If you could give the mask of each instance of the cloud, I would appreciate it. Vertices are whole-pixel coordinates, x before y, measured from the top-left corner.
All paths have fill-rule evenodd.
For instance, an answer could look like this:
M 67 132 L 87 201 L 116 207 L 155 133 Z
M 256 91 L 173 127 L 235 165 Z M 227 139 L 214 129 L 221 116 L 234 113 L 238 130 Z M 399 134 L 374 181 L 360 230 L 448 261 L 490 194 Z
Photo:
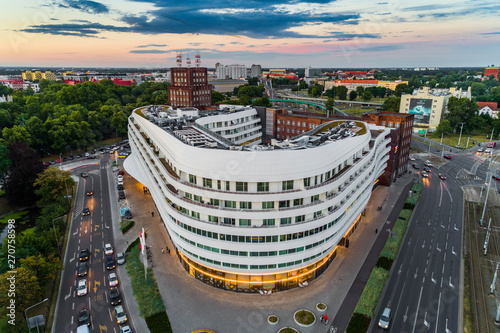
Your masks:
M 103 25 L 99 23 L 79 24 L 74 24 L 69 23 L 65 24 L 56 24 L 38 25 L 34 25 L 28 28 L 20 30 L 21 31 L 31 33 L 38 33 L 56 35 L 74 36 L 85 37 L 92 37 L 96 38 L 99 33 L 103 31 L 109 31 L 126 32 L 128 29 L 125 27 L 118 27 L 110 25 Z
M 193 46 L 198 46 L 204 44 L 202 43 L 196 42 L 187 43 L 190 45 Z
M 129 53 L 140 54 L 163 54 L 172 52 L 167 50 L 149 49 L 145 49 L 141 50 L 133 50 L 129 51 Z
M 231 42 L 228 44 L 235 45 L 244 45 L 244 43 L 238 42 Z
M 226 45 L 227 44 L 216 44 L 214 45 L 222 47 Z
M 428 11 L 432 10 L 443 9 L 453 7 L 450 5 L 446 5 L 434 4 L 432 5 L 428 5 L 416 6 L 404 8 L 402 8 L 402 10 L 407 11 Z
M 387 2 L 379 2 L 378 5 L 386 5 L 389 3 Z
M 136 48 L 140 48 L 157 47 L 165 47 L 169 45 L 165 44 L 148 44 L 146 45 L 142 45 L 136 46 Z
M 64 0 L 58 4 L 59 7 L 66 8 L 76 9 L 82 11 L 93 14 L 104 14 L 109 13 L 109 8 L 105 5 L 98 2 L 93 1 L 89 0 Z
M 493 32 L 481 33 L 481 35 L 500 35 L 500 31 L 498 32 Z
M 379 45 L 366 47 L 358 48 L 357 51 L 364 52 L 379 52 L 392 51 L 399 50 L 404 48 L 404 45 L 400 44 L 393 44 L 389 45 Z

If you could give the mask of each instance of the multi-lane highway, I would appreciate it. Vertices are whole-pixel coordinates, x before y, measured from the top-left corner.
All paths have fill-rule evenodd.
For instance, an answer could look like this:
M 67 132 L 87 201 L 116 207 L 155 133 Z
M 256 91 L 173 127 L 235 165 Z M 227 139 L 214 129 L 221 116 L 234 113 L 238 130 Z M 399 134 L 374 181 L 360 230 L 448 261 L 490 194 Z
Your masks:
M 442 171 L 432 167 L 429 177 L 423 179 L 423 189 L 421 198 L 415 210 L 414 216 L 403 242 L 397 259 L 393 264 L 392 274 L 389 279 L 385 293 L 381 300 L 379 313 L 376 314 L 377 320 L 385 306 L 391 308 L 393 318 L 388 332 L 457 332 L 458 325 L 460 268 L 462 239 L 462 213 L 463 209 L 462 192 L 457 184 L 453 179 L 441 180 L 437 173 Z M 372 331 L 383 331 L 373 324 Z
M 108 243 L 113 245 L 113 239 L 111 219 L 111 207 L 108 181 L 115 183 L 113 179 L 107 179 L 108 157 L 105 153 L 101 158 L 99 165 L 81 168 L 74 172 L 80 179 L 77 189 L 73 218 L 66 253 L 59 297 L 57 307 L 53 333 L 64 333 L 75 332 L 78 325 L 78 314 L 81 309 L 88 308 L 91 317 L 90 326 L 91 332 L 112 332 L 116 333 L 120 331 L 113 312 L 114 308 L 110 303 L 109 291 L 110 289 L 108 276 L 112 272 L 116 273 L 121 267 L 117 265 L 113 270 L 107 270 L 104 249 L 104 245 Z M 79 257 L 81 250 L 86 248 L 90 250 L 90 255 L 87 261 L 88 273 L 85 277 L 77 277 L 78 266 L 80 262 Z M 87 280 L 87 294 L 83 296 L 77 296 L 77 286 L 80 279 Z M 90 209 L 90 215 L 83 216 L 82 212 L 86 206 Z M 93 190 L 93 195 L 87 195 L 87 190 Z M 82 172 L 88 173 L 86 178 L 81 177 Z M 126 309 L 123 298 L 121 303 Z M 121 290 L 119 282 L 117 289 Z

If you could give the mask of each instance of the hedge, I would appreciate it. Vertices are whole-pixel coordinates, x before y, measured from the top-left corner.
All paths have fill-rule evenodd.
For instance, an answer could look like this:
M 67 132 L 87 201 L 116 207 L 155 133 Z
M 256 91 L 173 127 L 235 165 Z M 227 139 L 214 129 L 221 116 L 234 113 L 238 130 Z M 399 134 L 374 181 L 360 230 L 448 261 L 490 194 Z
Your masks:
M 134 221 L 126 220 L 121 222 L 120 223 L 120 229 L 122 232 L 122 234 L 124 234 L 128 231 L 133 227 L 135 223 Z
M 350 321 L 346 330 L 346 333 L 355 333 L 366 332 L 368 329 L 371 321 L 371 317 L 358 313 L 354 313 Z
M 125 251 L 126 252 L 130 252 L 135 245 L 139 244 L 140 240 L 139 236 L 138 238 L 137 238 L 129 245 Z
M 384 269 L 388 271 L 390 271 L 393 261 L 393 259 L 385 257 L 386 256 L 380 256 L 376 263 L 376 267 L 379 267 Z
M 375 267 L 372 272 L 354 311 L 355 313 L 359 313 L 371 317 L 374 312 L 388 276 L 389 272 L 384 269 L 379 267 Z
M 145 320 L 149 329 L 151 333 L 173 333 L 173 331 L 167 315 L 165 311 L 161 312 L 159 312 L 150 316 L 146 317 Z

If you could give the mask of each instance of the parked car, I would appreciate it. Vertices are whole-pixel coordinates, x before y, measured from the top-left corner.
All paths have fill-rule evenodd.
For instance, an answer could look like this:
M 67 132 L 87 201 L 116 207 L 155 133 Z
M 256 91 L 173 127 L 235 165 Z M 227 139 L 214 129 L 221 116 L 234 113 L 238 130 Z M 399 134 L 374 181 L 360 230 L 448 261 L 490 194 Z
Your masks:
M 85 325 L 89 326 L 90 324 L 90 313 L 88 309 L 86 308 L 82 308 L 78 313 L 78 326 Z
M 115 273 L 110 273 L 108 277 L 109 283 L 110 286 L 113 287 L 118 285 L 118 279 Z
M 87 275 L 88 271 L 88 270 L 86 262 L 81 262 L 79 263 L 78 272 L 78 277 L 82 277 Z
M 123 253 L 121 252 L 119 253 L 117 253 L 117 264 L 120 265 L 121 265 L 125 263 L 125 257 Z
M 116 266 L 115 261 L 113 257 L 114 256 L 108 255 L 106 258 L 106 268 L 107 270 L 111 270 L 115 268 Z
M 130 210 L 129 209 L 125 211 L 124 216 L 126 220 L 128 220 L 132 218 L 132 215 Z
M 119 291 L 117 287 L 111 287 L 109 293 L 110 297 L 110 301 L 111 305 L 117 305 L 121 303 L 121 297 Z
M 118 193 L 118 199 L 120 200 L 125 199 L 125 192 L 122 190 L 121 189 Z
M 88 207 L 86 207 L 82 210 L 82 214 L 83 216 L 90 215 L 90 211 Z
M 439 173 L 438 175 L 441 180 L 446 180 L 446 176 L 442 175 L 444 174 Z
M 123 185 L 123 181 L 124 180 L 120 179 L 118 180 L 117 181 L 118 186 L 119 185 Z
M 128 326 L 124 326 L 120 328 L 120 333 L 133 333 L 130 327 L 131 326 L 126 325 Z
M 77 295 L 79 296 L 83 296 L 87 294 L 87 281 L 84 279 L 82 279 L 78 281 L 77 291 Z
M 116 320 L 118 324 L 121 324 L 127 321 L 128 319 L 126 314 L 123 308 L 124 307 L 120 305 L 116 307 L 115 307 L 114 311 Z
M 124 189 L 123 184 L 118 184 L 117 186 L 117 190 L 121 191 L 122 190 Z
M 114 250 L 113 252 L 113 246 L 112 248 L 111 244 L 107 243 L 107 245 L 106 243 L 104 248 L 105 252 L 105 255 L 109 255 L 113 254 Z
M 44 166 L 49 166 L 50 164 L 50 162 L 46 162 L 45 161 Z
M 384 329 L 388 329 L 391 319 L 391 309 L 389 308 L 385 308 L 383 311 L 378 323 L 378 326 Z
M 124 171 L 123 170 L 119 170 L 117 174 L 119 175 L 123 175 L 124 173 Z
M 79 255 L 79 259 L 80 261 L 84 261 L 88 260 L 89 256 L 89 249 L 85 248 L 81 250 Z
M 123 180 L 123 176 L 121 175 L 117 175 L 117 179 L 118 181 Z

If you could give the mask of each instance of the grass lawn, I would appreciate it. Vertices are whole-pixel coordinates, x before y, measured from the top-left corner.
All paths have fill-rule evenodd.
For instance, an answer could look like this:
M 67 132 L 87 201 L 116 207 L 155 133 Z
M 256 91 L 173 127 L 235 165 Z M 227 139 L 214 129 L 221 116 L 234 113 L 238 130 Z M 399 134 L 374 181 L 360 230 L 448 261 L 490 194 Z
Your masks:
M 461 138 L 460 143 L 461 148 L 470 148 L 474 146 L 473 141 L 477 142 L 481 142 L 483 148 L 487 145 L 482 143 L 490 142 L 490 140 L 486 139 L 486 134 L 468 135 L 470 134 L 462 134 Z M 448 134 L 443 137 L 443 143 L 452 147 L 456 147 L 457 146 L 460 134 Z M 433 133 L 426 137 L 437 142 L 441 142 L 441 136 Z M 469 141 L 467 146 L 467 141 Z
M 28 211 L 20 211 L 9 215 L 1 219 L 0 218 L 0 223 L 6 224 L 10 218 L 11 219 L 17 220 L 19 219 L 28 213 Z
M 145 318 L 160 312 L 165 311 L 165 307 L 163 301 L 159 292 L 157 283 L 153 273 L 152 269 L 147 269 L 147 274 L 145 280 L 144 267 L 140 259 L 139 253 L 140 251 L 138 244 L 132 248 L 127 258 L 126 267 L 132 282 L 133 293 L 137 301 L 140 315 Z
M 376 110 L 373 108 L 366 108 L 356 107 L 354 108 L 342 109 L 342 111 L 350 115 L 354 116 L 358 116 L 358 117 L 362 114 L 368 112 Z

